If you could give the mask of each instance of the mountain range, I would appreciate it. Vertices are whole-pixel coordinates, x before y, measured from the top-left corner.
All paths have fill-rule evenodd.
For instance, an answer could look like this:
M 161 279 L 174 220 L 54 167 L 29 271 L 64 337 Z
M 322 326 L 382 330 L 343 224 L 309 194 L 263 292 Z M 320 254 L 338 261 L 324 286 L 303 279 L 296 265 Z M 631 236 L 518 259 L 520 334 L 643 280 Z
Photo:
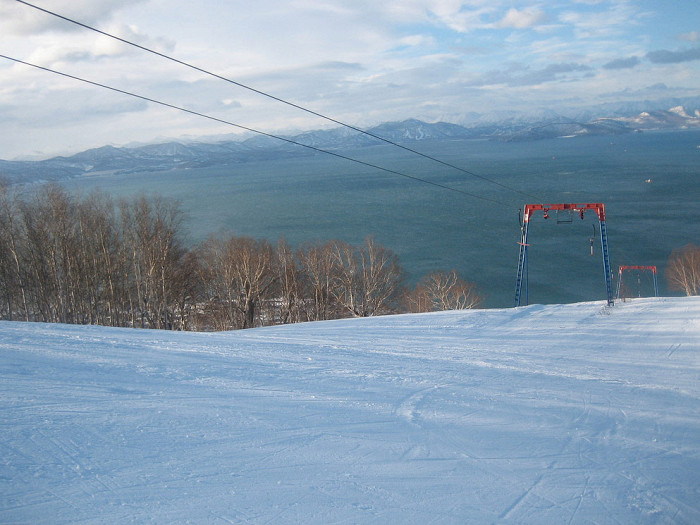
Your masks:
M 131 147 L 103 146 L 66 157 L 60 156 L 38 161 L 0 161 L 0 177 L 12 183 L 30 183 L 67 178 L 89 173 L 107 172 L 128 173 L 161 171 L 179 168 L 197 168 L 306 155 L 321 150 L 335 151 L 379 145 L 385 142 L 404 143 L 465 139 L 484 139 L 508 141 L 534 140 L 568 136 L 602 135 L 661 130 L 700 129 L 700 109 L 690 110 L 683 106 L 678 106 L 665 110 L 645 111 L 629 116 L 594 117 L 587 120 L 568 118 L 553 112 L 530 115 L 514 114 L 497 119 L 482 117 L 466 125 L 460 125 L 443 122 L 429 123 L 414 119 L 385 123 L 361 132 L 345 127 L 305 132 L 279 138 L 263 134 L 244 139 L 213 142 L 169 142 Z

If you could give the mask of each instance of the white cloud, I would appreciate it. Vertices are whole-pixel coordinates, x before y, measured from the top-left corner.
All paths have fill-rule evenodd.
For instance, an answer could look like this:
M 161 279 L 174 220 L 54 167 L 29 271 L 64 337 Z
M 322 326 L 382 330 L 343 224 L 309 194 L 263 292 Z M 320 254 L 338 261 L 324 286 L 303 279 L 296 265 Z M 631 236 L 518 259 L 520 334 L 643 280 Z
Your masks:
M 104 29 L 105 32 L 120 38 L 162 53 L 168 53 L 173 52 L 175 45 L 174 39 L 159 37 L 153 38 L 141 32 L 137 25 L 131 24 L 115 23 Z M 104 35 L 99 35 L 97 38 L 93 47 L 93 51 L 96 56 L 120 56 L 134 51 L 134 47 Z
M 39 33 L 50 31 L 70 32 L 81 30 L 78 26 L 29 6 L 17 2 L 3 1 L 0 5 L 0 32 L 7 35 L 35 35 Z M 115 11 L 122 9 L 130 5 L 149 0 L 54 0 L 50 2 L 28 2 L 69 18 L 75 19 L 87 24 L 93 24 L 109 19 Z
M 566 10 L 559 15 L 560 22 L 572 27 L 577 37 L 589 39 L 622 35 L 631 25 L 636 25 L 639 19 L 647 15 L 637 11 L 634 6 L 626 3 L 613 4 L 609 9 L 590 11 L 582 11 Z
M 399 45 L 403 46 L 414 47 L 421 47 L 425 48 L 435 46 L 435 40 L 433 37 L 424 35 L 417 34 L 415 35 L 410 35 L 399 39 Z
M 700 41 L 700 32 L 696 31 L 691 31 L 691 32 L 680 34 L 678 38 L 685 41 L 696 42 Z
M 531 9 L 519 10 L 512 7 L 506 14 L 495 26 L 496 27 L 522 29 L 528 28 L 543 23 L 547 20 L 547 15 L 542 11 L 538 9 Z

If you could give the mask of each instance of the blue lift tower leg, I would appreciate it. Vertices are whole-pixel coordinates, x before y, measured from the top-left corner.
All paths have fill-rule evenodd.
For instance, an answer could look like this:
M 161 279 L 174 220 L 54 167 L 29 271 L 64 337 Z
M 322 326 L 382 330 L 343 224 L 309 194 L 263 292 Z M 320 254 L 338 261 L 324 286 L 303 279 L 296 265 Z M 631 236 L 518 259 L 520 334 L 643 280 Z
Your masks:
M 612 306 L 614 303 L 614 296 L 610 263 L 605 220 L 600 220 L 600 229 L 601 243 L 605 276 L 607 299 L 608 306 Z
M 653 283 L 654 287 L 655 297 L 657 297 L 659 296 L 658 287 L 658 283 L 657 276 L 656 267 L 654 267 L 653 276 Z
M 529 220 L 522 223 L 520 247 L 519 252 L 519 260 L 515 296 L 515 302 L 514 306 L 520 306 L 522 293 L 523 283 L 525 280 L 526 294 L 526 305 L 528 299 L 527 297 L 528 293 L 527 289 L 528 285 L 526 277 L 527 271 L 527 262 L 528 234 Z

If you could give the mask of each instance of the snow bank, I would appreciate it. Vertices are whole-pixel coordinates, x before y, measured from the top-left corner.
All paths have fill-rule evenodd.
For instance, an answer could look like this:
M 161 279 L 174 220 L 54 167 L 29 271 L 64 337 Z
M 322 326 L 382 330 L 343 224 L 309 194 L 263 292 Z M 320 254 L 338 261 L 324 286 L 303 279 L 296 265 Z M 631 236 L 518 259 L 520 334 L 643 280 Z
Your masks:
M 637 299 L 611 308 L 595 303 L 409 315 L 294 325 L 218 334 L 183 333 L 0 322 L 0 522 L 315 523 L 700 523 L 700 298 Z

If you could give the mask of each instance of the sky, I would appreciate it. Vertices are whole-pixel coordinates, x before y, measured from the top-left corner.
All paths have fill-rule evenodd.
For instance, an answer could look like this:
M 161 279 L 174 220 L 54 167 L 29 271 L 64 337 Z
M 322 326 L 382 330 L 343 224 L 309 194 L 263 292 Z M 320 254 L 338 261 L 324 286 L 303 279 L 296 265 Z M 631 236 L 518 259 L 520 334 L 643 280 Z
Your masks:
M 700 96 L 700 2 L 647 0 L 520 0 L 410 0 L 379 2 L 375 0 L 230 0 L 226 2 L 211 0 L 31 0 L 33 4 L 352 125 L 365 128 L 383 122 L 415 118 L 464 124 L 479 116 L 504 112 L 552 110 L 565 113 L 603 104 Z M 328 121 L 80 27 L 13 0 L 0 0 L 0 54 L 266 132 L 329 128 Z M 0 159 L 13 160 L 73 153 L 107 144 L 118 146 L 176 138 L 218 137 L 240 131 L 233 127 L 0 58 Z

